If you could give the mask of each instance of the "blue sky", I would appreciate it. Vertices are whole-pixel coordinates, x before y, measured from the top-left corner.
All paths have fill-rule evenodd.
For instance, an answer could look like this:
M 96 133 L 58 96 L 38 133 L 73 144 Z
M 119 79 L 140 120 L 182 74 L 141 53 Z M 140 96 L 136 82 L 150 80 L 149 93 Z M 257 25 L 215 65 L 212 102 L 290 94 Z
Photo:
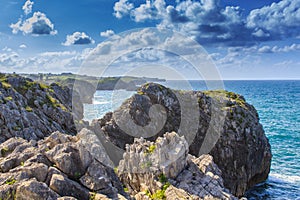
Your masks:
M 0 0 L 0 71 L 9 72 L 28 72 L 32 73 L 45 72 L 57 73 L 62 72 L 78 72 L 82 63 L 93 50 L 99 48 L 99 44 L 108 38 L 125 31 L 136 28 L 155 27 L 162 27 L 177 31 L 195 40 L 204 47 L 216 65 L 223 79 L 300 79 L 300 0 L 253 0 L 249 1 L 243 0 L 183 0 L 179 1 L 163 0 L 80 0 L 71 1 L 63 0 Z

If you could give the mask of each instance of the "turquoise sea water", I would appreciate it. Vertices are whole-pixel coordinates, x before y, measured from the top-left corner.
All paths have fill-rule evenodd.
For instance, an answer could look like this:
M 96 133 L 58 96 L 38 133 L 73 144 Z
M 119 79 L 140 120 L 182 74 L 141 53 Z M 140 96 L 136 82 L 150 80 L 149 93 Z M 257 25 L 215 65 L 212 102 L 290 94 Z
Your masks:
M 286 199 L 295 200 L 300 200 L 300 81 L 225 81 L 225 90 L 232 91 L 238 93 L 244 96 L 249 103 L 255 106 L 259 114 L 261 122 L 272 147 L 272 152 L 273 156 L 271 170 L 269 177 L 267 181 L 256 186 L 247 192 L 247 198 L 251 200 L 258 199 L 263 199 L 267 200 L 272 199 L 281 200 Z M 94 100 L 94 105 L 85 105 L 85 118 L 89 120 L 103 116 L 106 112 L 114 110 L 121 104 L 123 100 L 131 96 L 133 92 L 122 91 L 117 92 L 107 91 L 97 91 Z M 194 90 L 205 90 L 207 88 L 204 82 L 192 81 L 189 83 Z M 170 81 L 161 84 L 177 89 L 183 89 L 181 81 Z

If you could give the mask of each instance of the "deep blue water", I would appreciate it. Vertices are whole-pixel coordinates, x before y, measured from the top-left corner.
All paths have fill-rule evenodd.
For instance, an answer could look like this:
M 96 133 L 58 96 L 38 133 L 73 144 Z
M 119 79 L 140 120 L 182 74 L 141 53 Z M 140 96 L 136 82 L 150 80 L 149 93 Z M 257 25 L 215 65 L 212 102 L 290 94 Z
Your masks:
M 258 111 L 260 117 L 260 121 L 263 126 L 272 148 L 272 152 L 273 156 L 270 175 L 267 181 L 256 186 L 247 193 L 247 198 L 251 200 L 258 199 L 262 199 L 267 200 L 272 199 L 281 200 L 283 199 L 300 200 L 300 81 L 294 81 L 290 80 L 288 81 L 225 81 L 224 84 L 226 90 L 235 92 L 241 94 L 246 98 L 247 102 L 255 106 Z M 107 112 L 117 108 L 121 103 L 125 99 L 132 95 L 132 92 L 127 92 L 97 91 L 95 95 L 94 105 L 85 105 L 85 118 L 89 120 L 94 118 L 98 118 Z M 189 83 L 194 90 L 205 90 L 207 88 L 204 82 L 192 81 Z M 163 84 L 176 89 L 187 89 L 182 87 L 182 82 L 176 81 L 170 81 Z

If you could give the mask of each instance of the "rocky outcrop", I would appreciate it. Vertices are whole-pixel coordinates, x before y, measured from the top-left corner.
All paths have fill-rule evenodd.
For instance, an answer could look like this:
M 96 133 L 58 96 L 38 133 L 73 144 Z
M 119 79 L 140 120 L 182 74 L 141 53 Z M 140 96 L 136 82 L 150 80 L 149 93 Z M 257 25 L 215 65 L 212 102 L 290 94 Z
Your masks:
M 243 97 L 234 93 L 225 91 L 204 91 L 206 92 L 177 91 L 169 89 L 157 84 L 150 83 L 142 86 L 137 93 L 123 103 L 120 108 L 113 112 L 108 113 L 101 119 L 92 121 L 92 129 L 96 132 L 101 130 L 109 140 L 119 147 L 125 149 L 126 144 L 132 144 L 135 137 L 143 137 L 151 141 L 167 132 L 175 131 L 184 136 L 189 144 L 189 152 L 197 157 L 204 153 L 208 153 L 213 156 L 214 160 L 221 170 L 224 181 L 224 185 L 236 196 L 242 196 L 247 189 L 260 182 L 266 179 L 270 170 L 271 158 L 271 154 L 270 145 L 265 135 L 257 113 L 254 107 L 247 103 Z M 192 103 L 196 100 L 199 111 L 194 114 Z M 159 127 L 161 127 L 155 136 L 146 134 Z M 210 143 L 214 144 L 211 148 L 207 147 Z M 186 124 L 185 128 L 181 128 L 182 123 Z M 187 110 L 182 113 L 182 106 Z M 195 135 L 190 134 L 195 131 Z M 196 126 L 196 130 L 192 128 Z M 211 142 L 215 139 L 215 143 Z
M 174 132 L 170 133 L 166 133 L 163 137 L 159 137 L 155 143 L 147 141 L 143 139 L 136 139 L 132 145 L 127 145 L 123 160 L 121 160 L 118 169 L 118 175 L 130 194 L 138 200 L 147 199 L 237 199 L 224 188 L 223 181 L 221 177 L 221 171 L 213 161 L 212 157 L 208 155 L 203 155 L 198 158 L 188 155 L 188 145 L 184 137 L 180 137 Z
M 89 142 L 87 137 L 93 132 L 84 129 L 76 136 L 71 136 L 57 132 L 52 133 L 51 135 L 43 140 L 37 141 L 32 140 L 29 142 L 21 138 L 12 138 L 1 144 L 0 145 L 1 154 L 0 159 L 0 199 L 67 199 L 75 199 L 86 200 L 90 199 L 121 198 L 125 199 L 126 195 L 120 182 L 113 169 L 104 164 L 108 158 L 104 158 L 106 154 L 101 146 L 96 150 L 96 146 L 91 149 L 87 149 L 85 145 Z M 104 155 L 100 157 L 95 156 L 95 152 L 100 152 Z
M 83 105 L 78 98 L 77 105 L 73 105 L 77 107 L 76 112 L 72 114 L 72 91 L 66 87 L 62 87 L 54 83 L 49 86 L 40 83 L 34 82 L 32 80 L 14 75 L 8 75 L 6 76 L 2 74 L 0 78 L 0 143 L 12 137 L 21 137 L 28 140 L 36 140 L 41 139 L 55 131 L 59 131 L 68 134 L 76 134 L 76 129 L 74 121 L 78 121 L 82 119 L 83 115 Z M 77 98 L 75 94 L 73 98 Z

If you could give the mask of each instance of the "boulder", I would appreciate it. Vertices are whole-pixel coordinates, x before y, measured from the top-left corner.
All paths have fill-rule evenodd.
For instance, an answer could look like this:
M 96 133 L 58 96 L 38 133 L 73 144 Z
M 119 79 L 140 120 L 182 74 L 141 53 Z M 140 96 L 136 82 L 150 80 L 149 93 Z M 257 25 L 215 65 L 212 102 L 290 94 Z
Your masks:
M 45 183 L 42 183 L 35 180 L 29 180 L 23 182 L 17 187 L 14 200 L 15 199 L 18 200 L 29 200 L 27 199 L 42 200 L 46 199 L 49 200 L 55 200 L 60 196 L 49 188 Z
M 61 196 L 70 196 L 74 197 L 78 199 L 87 200 L 89 199 L 89 190 L 85 188 L 78 183 L 69 179 L 64 176 L 56 174 L 53 174 L 51 179 L 49 187 Z

